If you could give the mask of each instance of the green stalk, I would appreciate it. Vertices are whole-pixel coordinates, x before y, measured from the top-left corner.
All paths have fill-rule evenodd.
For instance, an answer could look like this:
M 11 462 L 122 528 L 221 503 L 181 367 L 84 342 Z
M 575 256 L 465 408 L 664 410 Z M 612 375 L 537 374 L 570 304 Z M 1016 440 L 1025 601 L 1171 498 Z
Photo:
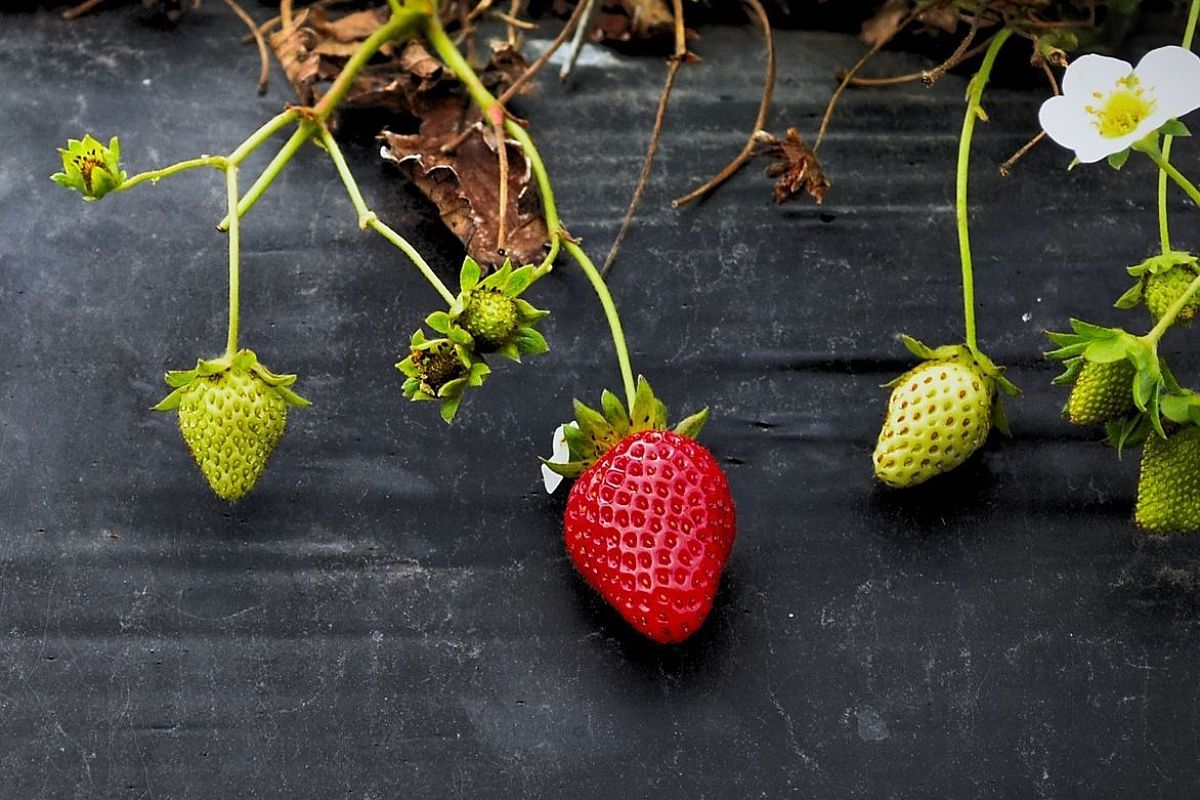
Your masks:
M 229 313 L 226 358 L 232 358 L 237 351 L 238 339 L 240 281 L 240 270 L 239 219 L 234 212 L 237 208 L 238 198 L 237 176 L 238 168 L 235 164 L 230 163 L 225 166 L 227 205 L 231 216 L 228 236 L 229 258 Z
M 416 249 L 399 234 L 380 220 L 376 214 L 369 209 L 336 141 L 326 125 L 321 124 L 319 130 L 321 140 L 346 188 L 350 199 L 356 211 L 360 228 L 364 230 L 373 229 L 403 252 L 421 272 L 426 279 L 448 304 L 453 304 L 456 298 L 425 261 Z
M 161 179 L 184 171 L 200 167 L 211 167 L 224 170 L 226 163 L 239 164 L 246 157 L 296 116 L 296 111 L 289 109 L 272 118 L 247 138 L 229 156 L 204 156 L 179 162 L 159 169 L 142 172 L 126 179 L 113 191 L 125 191 L 145 182 L 156 183 Z
M 983 92 L 1000 48 L 1012 34 L 1011 28 L 1003 28 L 996 34 L 987 50 L 979 70 L 969 84 L 968 100 L 959 144 L 956 183 L 956 217 L 962 273 L 962 283 L 966 345 L 973 351 L 977 351 L 977 343 L 973 270 L 969 236 L 967 199 L 970 150 L 976 120 L 982 113 L 980 107 Z
M 272 183 L 299 149 L 313 134 L 314 128 L 310 122 L 303 120 L 293 134 L 284 144 L 268 165 L 242 197 L 237 208 L 237 216 L 242 217 L 253 206 Z M 230 229 L 231 211 L 217 226 L 218 230 L 223 231 Z
M 628 407 L 632 409 L 635 395 L 635 382 L 626 343 L 617 309 L 610 293 L 599 271 L 579 245 L 567 238 L 563 246 L 584 271 L 592 285 L 604 310 L 610 329 L 618 360 L 627 401 Z
M 1167 195 L 1168 175 L 1166 170 L 1160 167 L 1158 182 L 1158 209 L 1161 246 L 1164 254 L 1171 252 L 1167 203 Z M 1200 13 L 1200 0 L 1192 0 L 1183 38 L 1181 43 L 1184 48 L 1191 49 Z M 1163 138 L 1162 151 L 1162 158 L 1165 163 L 1169 163 L 1172 144 L 1174 137 L 1166 134 Z
M 510 119 L 505 120 L 505 130 L 519 142 L 533 169 L 542 199 L 547 224 L 551 239 L 551 253 L 537 271 L 538 278 L 549 271 L 560 247 L 570 254 L 587 276 L 604 310 L 616 352 L 628 404 L 632 408 L 635 392 L 635 384 L 628 349 L 615 303 L 600 273 L 580 246 L 562 235 L 563 227 L 559 217 L 549 178 L 534 142 L 527 131 Z M 444 31 L 436 14 L 431 14 L 425 21 L 424 28 L 427 39 L 441 58 L 462 83 L 470 96 L 486 118 L 495 113 L 504 113 L 496 98 L 486 89 L 468 62 Z
M 1200 190 L 1167 161 L 1154 142 L 1148 142 L 1134 145 L 1134 149 L 1138 149 L 1149 157 L 1160 169 L 1164 173 L 1177 183 L 1194 202 L 1200 205 Z
M 204 156 L 187 160 L 158 169 L 142 172 L 129 177 L 112 191 L 123 192 L 145 182 L 155 183 L 161 179 L 191 169 L 201 167 L 211 167 L 219 169 L 223 169 L 228 160 L 224 156 Z
M 359 72 L 383 45 L 413 30 L 431 14 L 427 11 L 409 7 L 398 8 L 394 3 L 390 19 L 367 38 L 346 63 L 329 89 L 313 109 L 317 120 L 321 122 L 325 122 L 348 92 Z

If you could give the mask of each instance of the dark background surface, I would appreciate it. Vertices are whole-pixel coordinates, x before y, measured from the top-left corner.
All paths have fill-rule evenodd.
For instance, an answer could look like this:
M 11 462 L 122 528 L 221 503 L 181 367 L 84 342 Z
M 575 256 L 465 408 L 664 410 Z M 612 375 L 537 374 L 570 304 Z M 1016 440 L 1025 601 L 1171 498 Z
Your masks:
M 298 412 L 262 483 L 246 501 L 228 507 L 208 492 L 170 418 L 146 410 L 166 392 L 160 374 L 221 350 L 225 321 L 225 240 L 211 230 L 224 201 L 215 175 L 189 174 L 90 206 L 50 183 L 58 145 L 85 132 L 120 135 L 130 171 L 231 148 L 292 96 L 277 70 L 267 97 L 254 96 L 254 50 L 237 46 L 241 25 L 215 1 L 170 32 L 120 11 L 65 24 L 49 13 L 0 17 L 0 353 L 0 795 L 13 798 L 778 797 L 1191 797 L 1200 774 L 1200 539 L 1146 540 L 1131 525 L 1137 454 L 1123 460 L 1062 421 L 1041 334 L 1074 314 L 1141 329 L 1143 318 L 1108 308 L 1128 282 L 1121 269 L 1154 249 L 1153 173 L 1135 159 L 1120 175 L 1100 166 L 1064 172 L 1069 154 L 1046 144 L 1005 180 L 993 168 L 1033 132 L 1043 89 L 997 89 L 984 99 L 992 121 L 977 131 L 973 197 L 982 344 L 1027 393 L 1008 406 L 1015 439 L 995 442 L 957 474 L 906 494 L 877 488 L 868 463 L 890 379 L 910 362 L 893 336 L 902 329 L 936 345 L 961 336 L 952 179 L 964 79 L 847 95 L 823 154 L 835 184 L 826 206 L 775 207 L 756 166 L 704 204 L 676 213 L 666 200 L 710 175 L 738 148 L 756 107 L 762 56 L 754 29 L 708 29 L 695 47 L 705 60 L 682 71 L 652 185 L 613 279 L 636 360 L 678 417 L 705 403 L 714 413 L 703 439 L 725 464 L 739 508 L 739 537 L 709 624 L 685 646 L 659 649 L 630 632 L 573 574 L 560 540 L 561 495 L 546 499 L 536 464 L 574 395 L 592 399 L 619 382 L 601 314 L 581 274 L 566 262 L 530 298 L 557 313 L 545 323 L 552 353 L 499 369 L 448 429 L 431 406 L 404 402 L 393 363 L 437 297 L 383 240 L 359 232 L 334 171 L 315 148 L 302 153 L 244 224 L 243 338 L 274 371 L 297 372 L 312 409 Z M 642 158 L 663 71 L 662 62 L 591 51 L 568 90 L 551 81 L 522 103 L 555 181 L 565 219 L 598 258 L 614 235 Z M 854 62 L 863 46 L 844 34 L 784 34 L 773 127 L 814 131 L 837 68 Z M 347 151 L 368 201 L 452 279 L 462 252 L 421 198 L 360 141 Z M 1177 202 L 1177 245 L 1199 247 L 1196 211 Z M 872 70 L 896 73 L 929 65 L 917 55 L 882 55 Z M 1196 144 L 1177 146 L 1180 168 L 1197 174 Z M 1127 46 L 1131 57 L 1164 40 L 1142 36 Z M 1194 377 L 1198 359 L 1183 354 L 1177 372 Z

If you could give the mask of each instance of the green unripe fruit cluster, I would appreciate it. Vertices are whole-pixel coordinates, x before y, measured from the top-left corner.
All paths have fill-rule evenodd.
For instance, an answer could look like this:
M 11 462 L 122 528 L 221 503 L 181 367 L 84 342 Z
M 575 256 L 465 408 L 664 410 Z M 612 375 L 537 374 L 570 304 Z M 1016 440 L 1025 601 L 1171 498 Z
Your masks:
M 463 310 L 458 319 L 458 324 L 474 338 L 476 351 L 485 353 L 495 351 L 511 341 L 516 333 L 519 325 L 519 318 L 516 304 L 513 299 L 500 290 L 488 288 L 484 289 L 477 288 L 469 293 Z

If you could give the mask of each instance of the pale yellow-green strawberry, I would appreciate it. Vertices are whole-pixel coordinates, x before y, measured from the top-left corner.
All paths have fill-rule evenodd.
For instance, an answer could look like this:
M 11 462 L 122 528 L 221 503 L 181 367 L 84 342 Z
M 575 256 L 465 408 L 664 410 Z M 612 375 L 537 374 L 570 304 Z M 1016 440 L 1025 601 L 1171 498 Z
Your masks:
M 232 357 L 198 361 L 196 369 L 167 373 L 166 380 L 174 389 L 154 410 L 177 410 L 180 430 L 194 459 L 213 490 L 222 499 L 233 501 L 245 496 L 259 480 L 270 457 L 284 433 L 289 406 L 305 407 L 309 403 L 289 388 L 296 380 L 296 375 L 276 375 L 260 364 L 252 351 L 242 349 Z
M 1152 533 L 1191 532 L 1200 530 L 1200 427 L 1189 423 L 1165 438 L 1155 435 L 1148 437 L 1143 450 L 1135 515 L 1136 522 L 1143 530 Z
M 911 487 L 959 466 L 985 442 L 991 429 L 997 382 L 963 347 L 950 357 L 927 360 L 894 381 L 886 418 L 873 454 L 875 474 L 884 483 L 897 488 Z
M 1102 424 L 1136 410 L 1131 386 L 1137 370 L 1127 359 L 1103 363 L 1083 361 L 1068 399 L 1066 410 L 1070 422 L 1079 425 Z
M 1190 265 L 1177 265 L 1168 270 L 1146 275 L 1143 289 L 1144 301 L 1152 319 L 1157 322 L 1184 293 L 1197 276 L 1198 272 L 1197 267 Z M 1187 324 L 1193 321 L 1200 306 L 1200 297 L 1192 297 L 1181 309 L 1175 320 L 1176 324 Z

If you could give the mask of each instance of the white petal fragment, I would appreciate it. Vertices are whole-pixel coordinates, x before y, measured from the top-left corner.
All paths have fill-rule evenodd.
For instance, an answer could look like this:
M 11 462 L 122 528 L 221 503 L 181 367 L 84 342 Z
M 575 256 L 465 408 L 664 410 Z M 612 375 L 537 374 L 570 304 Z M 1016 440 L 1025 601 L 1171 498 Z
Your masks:
M 565 427 L 569 425 L 577 428 L 578 424 L 574 421 L 556 427 L 553 435 L 552 446 L 552 454 L 548 460 L 553 463 L 569 463 L 570 455 L 565 436 Z M 543 464 L 541 468 L 544 485 L 546 492 L 552 494 L 562 482 L 563 477 L 553 471 Z

